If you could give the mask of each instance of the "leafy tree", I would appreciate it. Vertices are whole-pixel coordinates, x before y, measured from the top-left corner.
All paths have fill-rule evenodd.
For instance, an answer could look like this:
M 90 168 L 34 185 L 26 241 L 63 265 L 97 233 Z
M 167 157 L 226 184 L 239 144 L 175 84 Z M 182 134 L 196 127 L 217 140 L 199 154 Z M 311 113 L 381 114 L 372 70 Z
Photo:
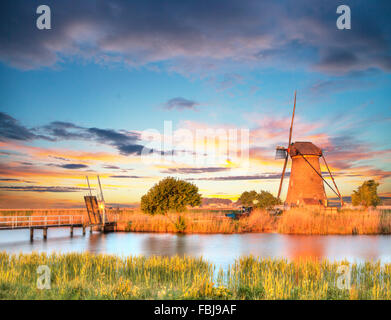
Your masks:
M 270 192 L 265 191 L 261 191 L 258 195 L 257 199 L 258 201 L 257 206 L 258 208 L 267 209 L 273 207 L 273 206 L 281 204 L 281 202 L 279 198 L 273 196 Z
M 268 209 L 276 205 L 282 204 L 281 203 L 281 201 L 277 198 L 275 197 L 269 192 L 261 190 L 259 194 L 255 191 L 253 190 L 249 192 L 246 191 L 242 193 L 238 201 L 244 206 L 250 206 L 255 208 Z
M 368 180 L 363 183 L 358 189 L 353 191 L 353 193 L 351 197 L 353 206 L 362 205 L 366 207 L 373 206 L 375 207 L 381 203 L 381 201 L 377 193 L 377 188 L 379 185 L 379 183 L 377 183 L 373 180 Z
M 256 191 L 253 190 L 249 192 L 247 191 L 246 191 L 242 193 L 238 200 L 243 206 L 253 206 L 254 202 L 257 198 L 257 194 L 258 195 Z
M 148 191 L 148 193 L 141 198 L 141 210 L 146 213 L 153 214 L 166 214 L 168 211 L 181 212 L 185 211 L 187 206 L 189 205 L 193 207 L 201 204 L 201 196 L 198 192 L 198 187 L 191 183 L 171 177 L 167 177 L 156 184 Z

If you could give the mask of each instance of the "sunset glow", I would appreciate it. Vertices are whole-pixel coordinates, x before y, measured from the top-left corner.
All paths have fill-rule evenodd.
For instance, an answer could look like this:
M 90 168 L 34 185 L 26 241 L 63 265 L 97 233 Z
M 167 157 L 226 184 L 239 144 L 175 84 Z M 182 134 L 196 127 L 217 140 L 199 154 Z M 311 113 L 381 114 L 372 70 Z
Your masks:
M 389 25 L 380 5 L 371 11 L 352 3 L 356 28 L 344 33 L 335 28 L 335 6 L 330 4 L 331 19 L 315 8 L 306 16 L 307 6 L 281 5 L 275 2 L 261 4 L 251 0 L 240 10 L 234 10 L 235 4 L 229 0 L 217 12 L 211 4 L 210 16 L 197 1 L 184 8 L 173 0 L 161 13 L 161 20 L 147 14 L 148 5 L 120 2 L 117 7 L 108 3 L 90 13 L 88 6 L 80 5 L 75 13 L 68 1 L 54 3 L 52 8 L 54 28 L 47 32 L 36 29 L 31 21 L 22 18 L 27 10 L 34 10 L 35 3 L 6 4 L 18 7 L 12 17 L 2 17 L 8 22 L 7 42 L 1 42 L 0 59 L 0 208 L 81 207 L 87 190 L 85 176 L 90 176 L 93 190 L 96 186 L 96 175 L 100 174 L 107 204 L 126 206 L 137 205 L 149 188 L 164 177 L 175 176 L 195 183 L 203 196 L 235 200 L 246 190 L 268 190 L 276 196 L 284 160 L 274 160 L 276 146 L 287 146 L 294 93 L 297 89 L 297 105 L 293 141 L 310 141 L 321 147 L 343 196 L 349 196 L 364 180 L 373 179 L 380 182 L 379 191 L 382 196 L 391 193 L 390 97 Z M 164 121 L 171 121 L 174 136 L 186 130 L 195 134 L 193 139 L 182 141 L 179 149 L 190 158 L 203 148 L 222 161 L 211 163 L 176 162 L 163 157 L 160 162 L 148 163 L 141 155 L 144 146 L 161 153 L 162 148 L 149 148 L 151 141 L 143 138 L 144 130 L 153 129 L 165 140 Z M 228 134 L 232 129 L 240 133 L 242 129 L 249 130 L 249 161 L 224 155 L 227 146 L 232 140 Z M 206 142 L 195 135 L 197 129 L 223 130 L 227 135 L 221 142 Z M 193 17 L 178 23 L 175 17 L 192 11 Z M 364 24 L 371 32 L 367 35 L 359 32 Z M 286 196 L 288 178 L 282 188 L 282 199 Z M 273 18 L 273 27 L 268 23 L 270 14 Z M 240 151 L 240 144 L 235 144 L 234 151 Z M 336 196 L 326 188 L 328 197 Z M 289 178 L 290 162 L 286 170 Z

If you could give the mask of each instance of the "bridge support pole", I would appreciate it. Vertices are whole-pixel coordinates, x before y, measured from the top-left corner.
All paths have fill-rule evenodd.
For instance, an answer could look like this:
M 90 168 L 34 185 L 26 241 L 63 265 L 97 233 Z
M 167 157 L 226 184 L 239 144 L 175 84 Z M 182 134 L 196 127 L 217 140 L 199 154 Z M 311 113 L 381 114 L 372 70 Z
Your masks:
M 90 226 L 90 234 L 94 233 L 93 232 L 93 228 L 94 227 Z
M 46 240 L 47 240 L 47 229 L 49 228 L 43 228 L 43 239 Z
M 70 236 L 73 237 L 73 226 L 71 226 L 70 229 Z
M 33 241 L 34 231 L 34 229 L 32 228 L 30 228 L 30 241 Z
M 86 235 L 86 227 L 84 224 L 82 228 L 83 232 L 83 236 Z

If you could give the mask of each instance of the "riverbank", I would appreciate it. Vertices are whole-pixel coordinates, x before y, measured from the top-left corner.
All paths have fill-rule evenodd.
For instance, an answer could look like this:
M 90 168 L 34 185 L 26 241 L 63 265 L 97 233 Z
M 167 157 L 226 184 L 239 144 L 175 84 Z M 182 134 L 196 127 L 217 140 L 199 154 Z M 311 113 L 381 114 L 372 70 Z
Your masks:
M 282 215 L 272 215 L 265 211 L 255 210 L 251 215 L 235 220 L 224 215 L 231 211 L 208 210 L 203 209 L 189 210 L 181 214 L 156 215 L 152 216 L 144 213 L 137 209 L 124 209 L 106 210 L 110 220 L 116 219 L 117 223 L 117 231 L 134 232 L 183 233 L 190 234 L 194 233 L 205 234 L 219 233 L 223 234 L 242 233 L 263 233 L 276 232 L 284 234 L 313 235 L 364 235 L 391 234 L 391 212 L 382 210 L 356 210 L 346 209 L 338 211 L 298 208 L 285 211 Z M 47 215 L 85 215 L 87 220 L 86 209 L 69 209 L 47 210 L 0 210 L 0 215 L 26 215 L 30 216 Z
M 157 215 L 155 216 L 146 215 L 138 211 L 132 211 L 127 214 L 121 215 L 118 221 L 118 231 L 146 232 L 161 232 L 204 233 L 221 233 L 225 234 L 250 232 L 255 233 L 276 232 L 286 234 L 329 235 L 349 235 L 356 234 L 358 235 L 391 234 L 391 212 L 350 210 L 332 211 L 300 208 L 287 211 L 280 215 L 272 215 L 265 211 L 260 210 L 256 210 L 246 217 L 235 220 L 228 218 L 223 213 L 201 212 L 187 212 L 179 216 L 176 214 L 170 214 L 166 216 Z
M 387 299 L 391 299 L 391 264 L 368 262 L 364 264 L 351 264 L 351 289 L 341 289 L 337 287 L 340 263 L 310 261 L 292 262 L 281 260 L 260 259 L 249 256 L 240 258 L 225 271 L 215 270 L 215 266 L 201 258 L 181 257 L 176 256 L 171 258 L 155 256 L 147 258 L 140 256 L 121 257 L 110 255 L 95 255 L 87 253 L 52 254 L 26 254 L 12 255 L 2 252 L 0 256 L 0 299 Z M 50 270 L 50 289 L 37 289 L 37 268 L 41 265 L 46 265 Z

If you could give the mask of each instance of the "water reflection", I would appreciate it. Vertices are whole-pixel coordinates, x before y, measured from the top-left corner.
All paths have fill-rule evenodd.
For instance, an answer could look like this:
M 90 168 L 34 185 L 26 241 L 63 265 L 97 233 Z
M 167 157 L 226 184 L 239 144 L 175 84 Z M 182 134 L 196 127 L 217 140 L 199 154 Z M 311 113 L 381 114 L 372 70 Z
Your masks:
M 141 243 L 142 251 L 147 252 L 150 254 L 170 256 L 177 255 L 183 256 L 184 255 L 193 255 L 197 252 L 201 250 L 200 245 L 195 241 L 188 241 L 187 235 L 179 234 L 174 236 L 170 234 L 160 235 L 162 234 L 153 234 L 145 237 L 143 242 Z
M 310 259 L 317 260 L 321 259 L 326 256 L 326 245 L 329 241 L 321 236 L 295 236 L 294 241 L 289 237 L 285 236 L 282 237 L 283 241 L 284 255 L 290 260 L 301 260 Z
M 327 259 L 331 261 L 338 261 L 346 259 L 351 262 L 360 262 L 370 260 L 380 260 L 384 263 L 391 263 L 391 236 L 304 236 L 273 234 L 239 234 L 187 235 L 140 233 L 117 233 L 101 234 L 96 232 L 83 236 L 77 229 L 72 239 L 69 235 L 69 229 L 51 229 L 48 234 L 48 240 L 44 241 L 40 232 L 35 233 L 33 242 L 29 241 L 29 230 L 0 231 L 0 250 L 14 253 L 35 251 L 44 252 L 67 252 L 74 251 L 78 252 L 105 253 L 123 255 L 162 255 L 167 256 L 180 255 L 201 256 L 219 266 L 224 268 L 238 257 L 251 254 L 255 256 L 275 258 L 284 258 L 289 260 L 308 259 Z

